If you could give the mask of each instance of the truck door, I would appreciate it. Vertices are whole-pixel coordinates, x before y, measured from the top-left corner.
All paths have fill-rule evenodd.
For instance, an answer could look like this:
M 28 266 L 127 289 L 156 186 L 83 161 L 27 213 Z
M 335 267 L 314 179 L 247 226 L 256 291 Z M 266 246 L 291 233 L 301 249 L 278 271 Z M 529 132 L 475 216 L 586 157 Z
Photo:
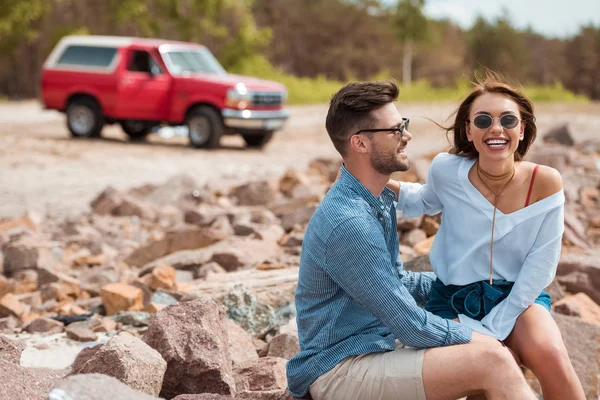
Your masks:
M 131 46 L 125 56 L 126 60 L 125 67 L 120 76 L 117 100 L 116 117 L 125 119 L 146 120 L 163 120 L 167 119 L 169 109 L 171 89 L 171 78 L 164 70 L 153 55 L 147 49 Z

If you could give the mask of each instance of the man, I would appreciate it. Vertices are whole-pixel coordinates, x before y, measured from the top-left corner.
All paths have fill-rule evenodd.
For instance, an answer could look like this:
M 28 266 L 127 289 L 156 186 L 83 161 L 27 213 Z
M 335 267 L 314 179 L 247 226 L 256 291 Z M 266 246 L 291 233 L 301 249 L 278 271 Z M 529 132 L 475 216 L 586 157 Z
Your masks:
M 296 297 L 297 317 L 301 351 L 287 363 L 288 386 L 292 396 L 301 397 L 309 393 L 315 400 L 390 399 L 416 400 L 453 399 L 473 394 L 485 394 L 488 399 L 535 399 L 509 350 L 493 338 L 473 332 L 460 323 L 435 316 L 418 307 L 427 301 L 434 276 L 431 272 L 421 274 L 404 271 L 399 256 L 394 192 L 384 187 L 393 172 L 408 170 L 409 164 L 405 150 L 412 136 L 408 131 L 408 119 L 402 118 L 393 102 L 398 98 L 398 87 L 391 82 L 362 82 L 348 84 L 332 97 L 325 128 L 344 162 L 341 174 L 312 217 L 304 238 Z M 408 347 L 397 348 L 395 338 Z

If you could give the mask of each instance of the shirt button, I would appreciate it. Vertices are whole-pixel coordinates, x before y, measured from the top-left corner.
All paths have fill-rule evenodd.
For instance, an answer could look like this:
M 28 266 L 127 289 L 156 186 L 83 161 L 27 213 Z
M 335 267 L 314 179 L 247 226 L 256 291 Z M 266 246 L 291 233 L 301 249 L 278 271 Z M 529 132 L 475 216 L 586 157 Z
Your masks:
M 383 205 L 381 205 L 381 209 L 384 210 L 385 208 L 385 206 Z

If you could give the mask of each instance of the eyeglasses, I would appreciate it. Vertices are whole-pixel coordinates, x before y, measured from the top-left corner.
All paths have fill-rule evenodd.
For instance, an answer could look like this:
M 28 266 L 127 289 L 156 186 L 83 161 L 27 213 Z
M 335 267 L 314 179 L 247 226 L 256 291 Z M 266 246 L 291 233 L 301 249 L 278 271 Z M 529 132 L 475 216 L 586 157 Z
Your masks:
M 500 124 L 503 128 L 508 129 L 512 129 L 516 127 L 521 120 L 515 115 L 511 114 L 506 114 L 500 117 L 492 117 L 486 114 L 480 114 L 475 117 L 472 122 L 477 128 L 482 129 L 487 129 L 491 127 L 495 119 L 499 118 Z M 469 123 L 472 121 L 468 120 L 466 121 Z
M 394 128 L 388 128 L 370 129 L 366 129 L 360 130 L 353 135 L 355 135 L 366 132 L 396 132 L 402 135 L 405 130 L 408 130 L 409 124 L 409 119 L 407 118 L 402 118 L 403 121 L 398 127 Z

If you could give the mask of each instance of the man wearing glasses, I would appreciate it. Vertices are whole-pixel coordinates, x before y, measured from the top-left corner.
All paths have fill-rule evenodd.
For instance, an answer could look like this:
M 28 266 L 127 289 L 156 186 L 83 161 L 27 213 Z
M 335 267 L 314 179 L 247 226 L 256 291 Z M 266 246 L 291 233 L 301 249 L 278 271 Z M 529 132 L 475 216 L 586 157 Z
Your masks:
M 412 136 L 408 131 L 409 120 L 401 116 L 394 103 L 398 95 L 398 87 L 392 82 L 359 82 L 346 85 L 332 97 L 325 125 L 333 144 L 344 160 L 340 176 L 313 215 L 304 238 L 296 298 L 297 318 L 301 351 L 287 363 L 289 393 L 296 397 L 311 396 L 315 400 L 346 400 L 395 399 L 412 400 L 453 399 L 476 394 L 485 394 L 488 399 L 535 399 L 509 350 L 495 339 L 475 332 L 460 323 L 433 315 L 419 307 L 427 301 L 434 278 L 433 273 L 414 273 L 403 270 L 399 255 L 394 192 L 385 187 L 393 172 L 408 170 L 409 162 L 405 150 Z M 407 347 L 397 346 L 396 339 Z

